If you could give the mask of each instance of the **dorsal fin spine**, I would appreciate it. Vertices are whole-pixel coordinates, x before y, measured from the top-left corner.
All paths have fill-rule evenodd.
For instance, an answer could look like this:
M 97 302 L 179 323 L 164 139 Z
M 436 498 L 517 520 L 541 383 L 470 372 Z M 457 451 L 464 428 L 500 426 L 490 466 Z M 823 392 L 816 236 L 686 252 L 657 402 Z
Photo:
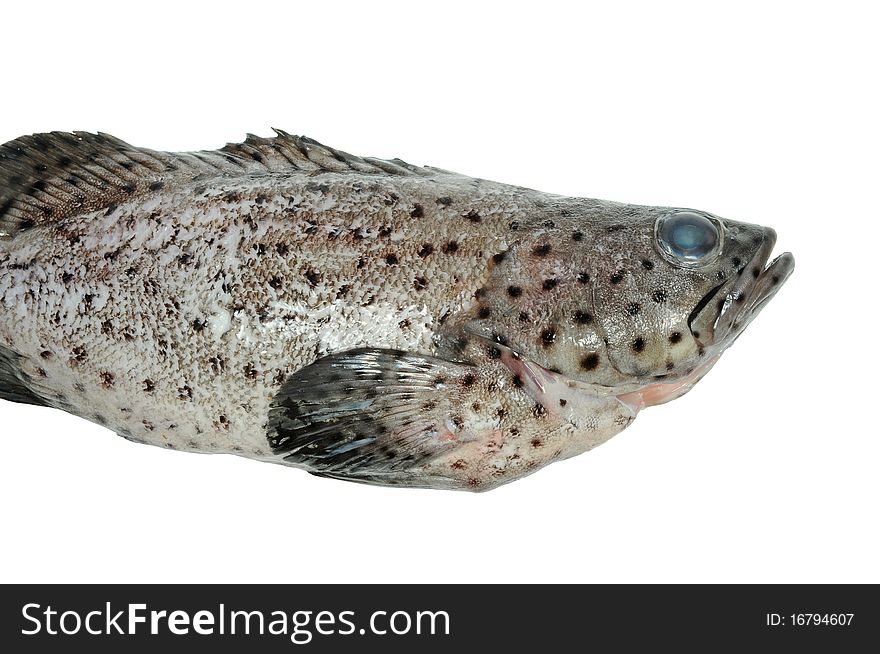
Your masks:
M 433 170 L 412 166 L 401 161 L 357 157 L 310 139 L 275 129 L 275 137 L 266 138 L 249 134 L 244 143 L 227 145 L 216 151 L 174 153 L 140 149 L 106 133 L 70 132 L 55 132 L 25 136 L 0 146 L 0 238 L 10 238 L 23 229 L 57 222 L 67 217 L 91 211 L 98 211 L 152 191 L 156 182 L 188 184 L 195 179 L 210 176 L 303 171 L 307 174 L 354 171 L 365 174 L 405 176 L 437 174 Z

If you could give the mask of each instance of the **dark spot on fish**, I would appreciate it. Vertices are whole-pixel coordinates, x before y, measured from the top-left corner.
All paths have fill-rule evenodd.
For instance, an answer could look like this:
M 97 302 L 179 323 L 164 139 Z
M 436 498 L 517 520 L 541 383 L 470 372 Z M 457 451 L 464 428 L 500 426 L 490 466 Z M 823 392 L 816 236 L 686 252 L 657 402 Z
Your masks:
M 699 339 L 700 335 L 700 332 L 698 331 L 692 331 L 694 338 Z
M 427 287 L 428 283 L 427 279 L 423 276 L 415 277 L 414 284 L 414 288 L 417 290 L 423 290 Z
M 72 352 L 73 356 L 73 361 L 76 363 L 82 363 L 89 357 L 85 348 L 81 346 L 78 346 L 73 348 Z
M 462 469 L 466 468 L 468 464 L 463 460 L 462 459 L 458 459 L 450 465 L 451 468 L 459 470 Z
M 574 321 L 578 324 L 588 324 L 593 321 L 592 315 L 588 312 L 581 310 L 576 310 L 573 315 Z
M 286 256 L 289 252 L 289 246 L 283 243 L 280 243 L 276 245 L 276 250 L 278 254 L 282 256 Z
M 637 353 L 643 352 L 645 348 L 645 341 L 643 337 L 637 337 L 632 343 L 632 350 Z
M 662 289 L 658 289 L 653 292 L 651 296 L 653 301 L 657 303 L 661 303 L 665 301 L 668 297 L 666 292 Z
M 651 270 L 654 268 L 654 264 L 651 260 L 647 259 L 642 259 L 641 263 L 642 267 L 646 270 Z
M 513 298 L 517 298 L 522 295 L 522 291 L 521 287 L 512 285 L 507 287 L 507 291 L 508 295 Z
M 207 324 L 206 320 L 196 319 L 192 321 L 192 327 L 195 332 L 202 332 Z
M 422 405 L 422 409 L 425 411 L 430 411 L 436 408 L 436 402 L 432 401 L 428 401 Z
M 268 282 L 269 286 L 276 290 L 282 288 L 283 284 L 283 280 L 278 276 L 273 276 Z M 317 275 L 313 271 L 309 271 L 304 274 L 309 278 L 309 274 Z M 314 286 L 317 282 L 317 281 L 313 283 L 310 278 L 309 283 Z
M 424 243 L 418 253 L 419 258 L 425 258 L 434 252 L 434 246 L 428 243 Z
M 546 415 L 547 411 L 544 405 L 539 403 L 536 403 L 532 411 L 535 418 L 540 418 Z
M 398 257 L 394 254 L 390 254 L 385 257 L 386 264 L 390 266 L 394 266 L 398 265 L 399 261 Z
M 579 231 L 576 231 L 572 233 L 572 240 L 576 242 L 579 242 L 583 240 L 583 232 Z
M 780 279 L 781 278 L 777 275 L 773 275 L 771 279 L 772 284 L 775 285 L 779 283 Z
M 481 306 L 478 311 L 478 317 L 481 319 L 485 319 L 490 317 L 491 313 L 491 309 L 485 306 Z
M 149 186 L 149 190 L 152 191 L 156 191 L 161 190 L 164 186 L 165 185 L 164 181 L 154 181 L 156 182 L 152 182 Z
M 705 349 L 703 345 L 702 344 L 698 346 L 698 356 L 700 356 L 701 357 L 705 355 Z
M 155 389 L 155 383 L 150 379 L 146 379 L 142 381 L 143 389 L 147 393 L 152 393 Z
M 464 217 L 468 220 L 473 223 L 477 223 L 481 222 L 481 216 L 476 210 L 471 210 L 465 214 L 464 213 Z
M 448 196 L 445 196 L 438 198 L 434 201 L 438 204 L 442 206 L 449 206 L 453 204 L 453 200 L 449 197 Z
M 389 226 L 385 225 L 379 230 L 378 235 L 381 238 L 385 238 L 389 237 L 392 233 L 393 229 Z
M 511 231 L 516 231 L 520 228 L 520 224 L 519 221 L 514 220 L 509 222 L 508 227 Z
M 542 330 L 541 335 L 541 342 L 544 347 L 548 347 L 552 345 L 555 341 L 556 335 L 556 328 L 551 325 Z
M 523 381 L 520 375 L 514 375 L 512 378 L 512 382 L 513 386 L 517 388 L 521 388 L 523 385 Z
M 600 360 L 598 353 L 590 353 L 581 358 L 580 363 L 580 367 L 584 370 L 588 371 L 593 370 L 598 367 Z
M 109 389 L 113 387 L 115 382 L 115 376 L 112 372 L 100 372 L 100 377 L 102 381 L 102 385 L 105 389 Z
M 253 363 L 249 363 L 244 366 L 243 371 L 245 378 L 254 381 L 257 377 L 257 371 Z
M 752 269 L 752 276 L 756 279 L 760 276 L 760 272 L 761 272 L 759 268 L 756 267 Z
M 558 284 L 558 280 L 554 278 L 544 279 L 542 286 L 543 290 L 548 291 L 554 289 Z
M 68 272 L 64 272 L 62 275 L 61 279 L 64 284 L 66 284 L 70 282 L 73 278 L 72 274 Z
M 579 283 L 585 284 L 589 282 L 590 278 L 589 274 L 585 272 L 582 272 L 578 274 L 577 279 Z
M 476 381 L 476 375 L 472 373 L 466 373 L 462 378 L 462 384 L 465 386 L 472 386 Z
M 40 353 L 40 357 L 44 359 L 45 360 L 51 359 L 53 355 L 51 351 L 47 350 L 45 350 Z
M 716 273 L 716 279 L 720 281 L 723 281 L 726 277 L 726 272 L 722 270 L 718 270 Z
M 734 267 L 737 268 L 741 265 L 742 262 L 740 258 L 736 256 L 735 256 L 733 257 L 732 257 L 731 261 Z
M 482 406 L 478 401 L 475 401 L 471 406 L 472 410 L 477 413 L 481 412 Z
M 500 358 L 501 354 L 501 350 L 497 347 L 493 345 L 487 346 L 487 356 L 491 359 L 496 359 Z
M 666 370 L 669 371 L 673 370 L 675 366 L 674 362 L 670 360 L 671 361 L 667 361 L 666 366 Z
M 625 273 L 622 269 L 613 274 L 610 278 L 611 284 L 617 284 L 621 282 L 623 278 Z
M 474 293 L 474 298 L 478 300 L 485 296 L 488 290 L 484 287 L 479 287 L 481 288 L 476 289 Z
M 505 259 L 507 255 L 507 251 L 504 251 L 493 255 L 492 259 L 495 264 L 500 264 Z
M 539 438 L 535 438 L 530 441 L 531 446 L 534 448 L 539 448 L 543 446 L 544 445 L 543 441 Z
M 310 286 L 316 286 L 321 281 L 322 277 L 320 273 L 316 271 L 309 269 L 304 274 Z
M 193 396 L 193 391 L 187 384 L 182 387 L 177 389 L 178 393 L 178 397 L 183 400 L 191 400 Z
M 524 312 L 520 312 L 518 316 L 518 320 L 521 322 L 526 323 L 524 322 L 529 322 L 531 319 L 528 313 Z
M 632 302 L 628 304 L 626 309 L 627 313 L 631 316 L 637 316 L 641 311 L 641 305 L 636 302 Z
M 551 245 L 546 243 L 541 245 L 535 246 L 532 251 L 533 254 L 538 257 L 544 257 L 550 253 L 552 249 Z
M 450 241 L 444 245 L 442 249 L 444 253 L 449 254 L 455 253 L 458 249 L 458 243 L 455 241 Z
M 420 218 L 424 216 L 424 207 L 420 204 L 415 204 L 413 209 L 411 210 L 410 215 L 411 218 Z

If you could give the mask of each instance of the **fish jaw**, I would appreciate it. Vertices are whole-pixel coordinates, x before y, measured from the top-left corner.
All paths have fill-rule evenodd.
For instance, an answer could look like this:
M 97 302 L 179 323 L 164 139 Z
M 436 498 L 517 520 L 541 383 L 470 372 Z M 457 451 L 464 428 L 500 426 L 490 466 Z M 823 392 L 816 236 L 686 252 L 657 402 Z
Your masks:
M 522 389 L 538 402 L 547 407 L 550 413 L 567 421 L 576 427 L 594 424 L 596 416 L 603 412 L 618 414 L 614 422 L 619 428 L 616 433 L 631 422 L 643 408 L 667 403 L 682 396 L 692 389 L 708 372 L 721 357 L 721 352 L 710 357 L 690 373 L 674 380 L 651 383 L 636 390 L 617 394 L 610 388 L 600 387 L 569 379 L 563 375 L 549 370 L 532 361 L 523 358 L 505 347 L 501 360 L 522 382 Z M 598 441 L 603 442 L 615 434 L 609 434 Z
M 708 359 L 690 373 L 682 377 L 669 382 L 656 382 L 634 391 L 617 395 L 617 400 L 632 410 L 634 414 L 647 407 L 660 405 L 683 396 L 713 367 L 722 354 L 718 353 Z

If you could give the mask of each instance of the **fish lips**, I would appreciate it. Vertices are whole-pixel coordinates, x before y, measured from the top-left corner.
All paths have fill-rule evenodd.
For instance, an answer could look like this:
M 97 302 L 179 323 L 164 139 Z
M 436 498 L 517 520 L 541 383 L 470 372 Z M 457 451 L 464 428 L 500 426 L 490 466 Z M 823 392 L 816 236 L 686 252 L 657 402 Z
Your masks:
M 765 227 L 762 242 L 754 255 L 735 277 L 713 288 L 698 304 L 687 322 L 695 339 L 702 345 L 717 351 L 725 349 L 739 336 L 760 311 L 778 291 L 794 270 L 794 256 L 787 251 L 768 263 L 776 241 L 776 231 Z

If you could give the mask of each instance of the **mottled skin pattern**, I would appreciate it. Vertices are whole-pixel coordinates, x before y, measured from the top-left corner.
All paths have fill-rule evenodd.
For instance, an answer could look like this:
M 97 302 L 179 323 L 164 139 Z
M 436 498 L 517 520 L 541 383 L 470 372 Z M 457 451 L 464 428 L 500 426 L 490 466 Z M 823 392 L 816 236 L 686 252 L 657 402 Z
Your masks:
M 630 394 L 681 380 L 684 393 L 761 307 L 750 307 L 722 338 L 715 333 L 725 297 L 745 302 L 765 279 L 764 265 L 775 238 L 770 230 L 724 220 L 724 251 L 708 268 L 690 269 L 673 266 L 654 247 L 654 223 L 667 209 L 559 197 L 431 169 L 368 170 L 365 161 L 283 134 L 277 139 L 248 141 L 268 152 L 269 163 L 235 145 L 242 170 L 220 170 L 157 182 L 148 174 L 137 174 L 128 198 L 98 199 L 100 209 L 79 213 L 65 205 L 47 219 L 27 219 L 22 199 L 0 222 L 8 235 L 0 240 L 0 345 L 17 358 L 17 375 L 38 400 L 101 424 L 132 440 L 182 450 L 231 453 L 307 468 L 333 476 L 375 483 L 482 490 L 513 480 L 548 463 L 589 450 L 628 426 L 641 406 Z M 413 385 L 414 393 L 365 396 L 381 426 L 366 466 L 322 469 L 318 460 L 274 450 L 267 433 L 271 403 L 287 380 L 313 362 L 358 348 L 398 351 L 380 358 L 390 369 L 383 380 Z M 421 382 L 394 376 L 401 357 L 429 355 L 440 360 Z M 333 380 L 316 405 L 349 404 L 358 392 Z M 308 166 L 273 163 L 274 142 L 298 147 Z M 37 184 L 30 196 L 51 205 L 55 198 Z M 700 303 L 721 284 L 720 300 Z M 393 417 L 406 409 L 409 421 Z

